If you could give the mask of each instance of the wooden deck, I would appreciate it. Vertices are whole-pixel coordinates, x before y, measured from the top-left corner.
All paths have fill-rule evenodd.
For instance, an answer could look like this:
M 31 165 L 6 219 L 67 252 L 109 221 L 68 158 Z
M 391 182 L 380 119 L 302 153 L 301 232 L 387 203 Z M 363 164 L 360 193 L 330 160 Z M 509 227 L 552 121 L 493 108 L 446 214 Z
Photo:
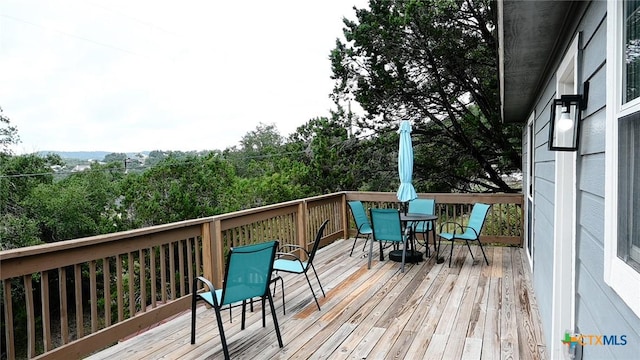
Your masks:
M 231 358 L 237 359 L 546 359 L 537 306 L 523 249 L 508 247 L 487 247 L 488 266 L 480 261 L 482 255 L 479 248 L 472 246 L 476 260 L 472 261 L 466 246 L 454 246 L 454 263 L 450 269 L 447 262 L 436 265 L 433 257 L 417 265 L 409 263 L 404 273 L 400 273 L 400 264 L 387 260 L 380 262 L 376 251 L 371 269 L 367 270 L 367 259 L 363 256 L 361 239 L 352 257 L 348 256 L 353 240 L 340 240 L 320 250 L 315 261 L 327 298 L 320 297 L 322 311 L 318 311 L 303 275 L 282 274 L 285 282 L 286 316 L 282 312 L 282 297 L 279 286 L 274 298 L 285 348 L 279 349 L 270 313 L 267 308 L 267 326 L 262 328 L 260 303 L 256 302 L 253 314 L 247 311 L 247 328 L 240 331 L 240 307 L 233 310 L 233 322 L 229 323 L 229 311 L 222 312 Z M 196 345 L 190 345 L 190 311 L 163 324 L 93 355 L 89 359 L 219 359 L 223 357 L 214 311 L 200 306 L 198 312 Z M 449 254 L 449 247 L 443 243 L 443 254 Z M 319 294 L 317 282 L 312 277 L 312 283 Z

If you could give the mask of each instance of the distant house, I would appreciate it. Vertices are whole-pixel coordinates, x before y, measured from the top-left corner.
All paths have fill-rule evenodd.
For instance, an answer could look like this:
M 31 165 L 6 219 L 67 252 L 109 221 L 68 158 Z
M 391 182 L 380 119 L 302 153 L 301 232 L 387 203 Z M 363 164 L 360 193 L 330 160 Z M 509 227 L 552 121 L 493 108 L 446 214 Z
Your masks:
M 70 171 L 75 172 L 81 172 L 91 168 L 91 165 L 77 165 Z
M 548 348 L 552 359 L 567 358 L 569 351 L 578 351 L 577 359 L 640 359 L 640 3 L 623 1 L 520 1 L 498 0 L 498 22 L 501 94 L 504 121 L 523 121 L 523 186 L 526 200 L 525 245 Z M 579 144 L 576 151 L 550 150 L 550 141 L 562 141 L 576 127 Z M 564 95 L 583 95 L 584 108 L 556 106 L 555 100 Z M 568 126 L 564 128 L 557 122 L 558 135 L 549 137 L 552 109 L 556 112 L 553 119 L 568 119 Z

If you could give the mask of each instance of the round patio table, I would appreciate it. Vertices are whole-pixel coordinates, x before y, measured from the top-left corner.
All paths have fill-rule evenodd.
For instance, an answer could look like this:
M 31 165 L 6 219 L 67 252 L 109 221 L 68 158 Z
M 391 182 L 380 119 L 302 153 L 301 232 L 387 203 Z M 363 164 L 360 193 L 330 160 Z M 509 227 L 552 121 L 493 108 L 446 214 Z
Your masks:
M 439 245 L 436 247 L 436 236 L 435 231 L 437 216 L 432 214 L 410 213 L 406 213 L 400 212 L 400 220 L 406 225 L 410 222 L 416 222 L 429 221 L 432 225 L 431 230 L 434 241 L 434 248 L 436 252 L 436 261 L 438 264 L 444 262 L 444 258 L 439 256 Z M 417 262 L 422 260 L 422 253 L 415 250 L 414 242 L 415 240 L 415 233 L 411 227 L 411 238 L 409 250 L 407 252 L 405 262 Z M 397 261 L 402 261 L 402 250 L 395 250 L 390 252 L 390 259 Z M 428 249 L 428 238 L 425 245 Z

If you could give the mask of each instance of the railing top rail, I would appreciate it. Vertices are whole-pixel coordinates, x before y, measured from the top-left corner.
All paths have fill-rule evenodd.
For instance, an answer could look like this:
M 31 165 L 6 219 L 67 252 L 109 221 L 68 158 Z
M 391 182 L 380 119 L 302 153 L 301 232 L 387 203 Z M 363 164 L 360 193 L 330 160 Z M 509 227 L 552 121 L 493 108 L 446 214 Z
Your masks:
M 94 246 L 103 243 L 123 240 L 150 235 L 156 233 L 161 233 L 173 230 L 183 229 L 200 225 L 211 220 L 207 218 L 201 218 L 199 219 L 193 219 L 166 224 L 107 234 L 98 235 L 46 244 L 30 246 L 26 247 L 0 251 L 0 260 L 4 260 L 33 255 L 60 251 L 73 248 L 79 248 L 85 246 Z
M 203 223 L 212 222 L 217 220 L 223 222 L 230 219 L 236 219 L 245 216 L 271 212 L 275 210 L 298 206 L 302 202 L 308 202 L 331 198 L 342 195 L 342 192 L 324 195 L 270 205 L 228 213 L 212 216 L 153 226 L 114 233 L 93 236 L 45 244 L 0 251 L 0 260 L 7 260 L 26 256 L 37 255 L 70 249 L 74 249 L 86 246 L 94 246 L 103 243 L 145 236 L 157 233 L 161 233 L 173 230 L 202 225 Z
M 418 193 L 418 198 L 435 198 L 436 202 L 446 204 L 446 203 L 453 204 L 484 202 L 491 204 L 512 203 L 519 204 L 523 204 L 524 200 L 522 193 Z M 389 202 L 398 201 L 394 193 L 368 192 L 350 192 L 345 192 L 347 200 L 384 201 Z

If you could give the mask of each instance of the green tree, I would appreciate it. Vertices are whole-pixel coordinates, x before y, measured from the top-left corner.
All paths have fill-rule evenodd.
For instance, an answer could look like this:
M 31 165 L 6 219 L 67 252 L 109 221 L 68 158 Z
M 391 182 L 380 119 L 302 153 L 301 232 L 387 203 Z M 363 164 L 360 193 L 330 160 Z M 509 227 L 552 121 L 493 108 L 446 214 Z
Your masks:
M 11 125 L 9 118 L 3 115 L 3 111 L 0 106 L 0 159 L 1 161 L 3 156 L 11 155 L 12 153 L 10 146 L 13 144 L 18 144 L 20 140 L 18 133 L 17 127 Z
M 41 235 L 41 239 L 46 242 L 53 242 L 125 230 L 126 226 L 122 221 L 118 188 L 119 182 L 123 175 L 122 165 L 118 164 L 104 165 L 94 164 L 91 168 L 82 172 L 72 174 L 60 181 L 50 184 L 39 184 L 22 203 L 30 218 L 37 220 Z
M 32 154 L 18 155 L 11 156 L 7 155 L 0 158 L 0 213 L 7 213 L 18 214 L 22 212 L 21 202 L 28 197 L 32 190 L 41 184 L 53 184 L 54 173 L 51 167 L 54 165 L 63 165 L 64 163 L 58 154 L 49 154 L 43 157 L 34 153 Z
M 320 117 L 310 120 L 289 137 L 287 144 L 287 152 L 301 161 L 307 166 L 308 171 L 299 175 L 305 175 L 300 181 L 308 186 L 310 193 L 314 195 L 339 191 L 351 190 L 372 191 L 393 191 L 398 185 L 398 179 L 395 154 L 399 137 L 394 133 L 365 134 L 350 125 L 353 114 L 344 114 L 340 108 L 331 118 Z
M 336 82 L 333 93 L 334 101 L 341 103 L 352 98 L 359 102 L 369 115 L 357 124 L 361 127 L 379 132 L 389 132 L 397 129 L 399 120 L 412 119 L 415 159 L 414 176 L 419 191 L 432 191 L 436 189 L 468 190 L 479 187 L 484 190 L 511 192 L 516 190 L 504 182 L 501 175 L 520 170 L 520 124 L 505 124 L 501 121 L 497 75 L 497 51 L 493 11 L 490 0 L 370 0 L 368 9 L 355 9 L 356 20 L 344 20 L 346 43 L 338 40 L 331 55 L 333 78 Z
M 219 214 L 227 212 L 229 207 L 228 200 L 225 196 L 227 189 L 231 188 L 235 179 L 235 175 L 231 166 L 214 153 L 203 156 L 190 155 L 183 159 L 178 159 L 170 155 L 169 157 L 143 173 L 127 175 L 122 184 L 122 192 L 124 196 L 122 204 L 131 227 L 140 227 L 156 225 Z
M 259 123 L 255 130 L 250 131 L 241 138 L 239 147 L 233 147 L 226 149 L 223 153 L 224 157 L 234 166 L 237 176 L 244 178 L 252 178 L 259 177 L 263 175 L 272 173 L 277 170 L 273 167 L 282 153 L 284 140 L 274 124 L 269 124 Z

